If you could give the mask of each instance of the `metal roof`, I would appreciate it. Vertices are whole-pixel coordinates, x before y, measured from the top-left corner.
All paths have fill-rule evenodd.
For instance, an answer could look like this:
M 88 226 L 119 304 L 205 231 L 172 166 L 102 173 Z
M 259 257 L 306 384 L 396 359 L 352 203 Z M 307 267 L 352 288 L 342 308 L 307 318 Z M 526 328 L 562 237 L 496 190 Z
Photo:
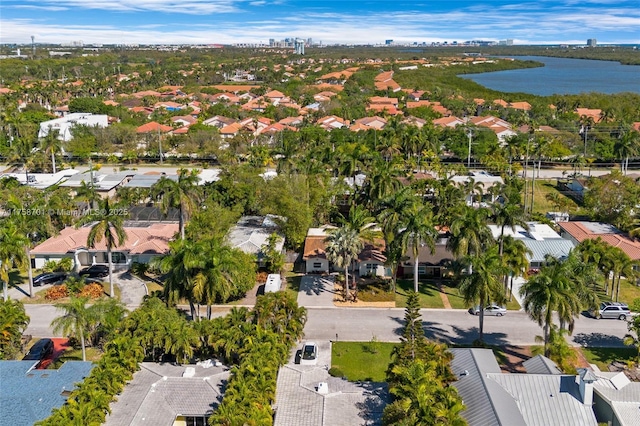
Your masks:
M 458 391 L 466 408 L 462 413 L 469 425 L 476 425 L 489 426 L 498 425 L 502 426 L 521 425 L 526 424 L 513 398 L 501 387 L 496 383 L 488 379 L 487 375 L 492 373 L 502 374 L 493 352 L 489 349 L 454 348 L 450 350 L 454 356 L 451 367 L 458 380 L 452 384 Z
M 546 255 L 551 255 L 557 258 L 562 258 L 567 256 L 574 247 L 573 242 L 563 239 L 549 239 L 541 241 L 533 240 L 522 240 L 525 245 L 532 253 L 528 258 L 530 262 L 544 262 Z
M 542 355 L 538 355 L 532 358 L 531 358 L 523 363 L 523 366 L 526 370 L 528 374 L 563 374 L 562 372 L 553 361 L 546 357 Z
M 31 426 L 37 421 L 50 417 L 52 408 L 62 407 L 68 397 L 63 395 L 63 391 L 70 391 L 75 388 L 75 384 L 82 381 L 84 377 L 88 376 L 94 365 L 90 362 L 67 361 L 57 370 L 48 369 L 36 370 L 34 361 L 0 361 L 0 411 L 1 415 L 0 424 L 16 426 Z
M 511 424 L 525 424 L 529 426 L 596 426 L 597 422 L 591 405 L 586 405 L 582 403 L 579 390 L 576 381 L 576 376 L 568 375 L 533 374 L 496 374 L 490 373 L 487 378 L 494 381 L 507 391 L 516 402 L 525 421 Z

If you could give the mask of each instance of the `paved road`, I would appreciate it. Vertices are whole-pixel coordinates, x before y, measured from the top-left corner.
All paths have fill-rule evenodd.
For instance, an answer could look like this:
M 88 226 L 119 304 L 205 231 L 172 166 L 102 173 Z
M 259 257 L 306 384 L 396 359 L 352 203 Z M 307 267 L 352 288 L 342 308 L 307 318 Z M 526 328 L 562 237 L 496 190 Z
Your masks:
M 320 341 L 336 340 L 340 340 L 355 341 L 368 341 L 374 336 L 381 341 L 398 341 L 403 324 L 404 310 L 399 308 L 387 309 L 347 308 L 309 308 L 308 319 L 305 329 L 305 339 Z M 421 311 L 427 337 L 457 344 L 468 344 L 477 338 L 478 318 L 462 310 L 429 309 Z M 542 335 L 542 329 L 535 323 L 529 319 L 525 312 L 509 312 L 505 317 L 485 317 L 485 341 L 490 344 L 535 345 L 535 335 Z M 573 345 L 602 346 L 622 346 L 622 339 L 627 331 L 625 322 L 617 320 L 597 320 L 581 316 L 577 321 L 573 336 L 569 338 Z M 25 305 L 27 313 L 32 319 L 26 333 L 41 337 L 53 335 L 49 326 L 51 320 L 60 314 L 52 305 Z M 214 316 L 223 315 L 228 309 L 216 307 Z
M 373 336 L 382 341 L 398 341 L 403 325 L 404 310 L 396 308 L 392 309 L 376 309 L 355 308 L 351 309 L 308 309 L 308 322 L 305 327 L 305 340 L 333 340 L 337 340 L 360 341 L 369 341 Z M 439 310 L 432 309 L 421 311 L 427 337 L 457 344 L 469 344 L 478 337 L 478 318 L 462 310 Z M 505 317 L 486 317 L 484 327 L 485 341 L 490 344 L 535 345 L 535 335 L 542 335 L 542 329 L 523 312 L 509 312 Z M 581 316 L 577 321 L 573 335 L 569 338 L 573 345 L 602 346 L 623 346 L 622 339 L 627 331 L 625 322 L 617 320 L 597 320 Z

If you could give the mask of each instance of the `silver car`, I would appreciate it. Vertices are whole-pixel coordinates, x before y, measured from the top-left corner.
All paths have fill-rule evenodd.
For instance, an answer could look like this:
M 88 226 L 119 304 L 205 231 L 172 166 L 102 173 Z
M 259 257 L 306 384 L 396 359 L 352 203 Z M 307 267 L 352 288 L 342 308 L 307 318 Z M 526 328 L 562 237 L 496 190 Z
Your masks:
M 632 315 L 628 307 L 626 304 L 618 302 L 604 302 L 600 304 L 600 308 L 597 313 L 596 318 L 625 320 Z
M 507 308 L 493 304 L 484 307 L 484 316 L 504 316 L 507 312 Z M 474 306 L 469 310 L 471 314 L 476 315 L 480 315 L 480 310 L 479 306 Z

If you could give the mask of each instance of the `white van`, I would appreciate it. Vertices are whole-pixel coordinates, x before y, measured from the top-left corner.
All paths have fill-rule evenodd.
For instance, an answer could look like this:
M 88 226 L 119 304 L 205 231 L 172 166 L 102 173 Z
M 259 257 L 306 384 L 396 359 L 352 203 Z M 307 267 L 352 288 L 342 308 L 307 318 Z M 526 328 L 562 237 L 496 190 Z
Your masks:
M 264 293 L 268 293 L 280 291 L 282 280 L 281 281 L 281 276 L 278 274 L 269 274 L 267 278 L 266 285 L 265 283 Z

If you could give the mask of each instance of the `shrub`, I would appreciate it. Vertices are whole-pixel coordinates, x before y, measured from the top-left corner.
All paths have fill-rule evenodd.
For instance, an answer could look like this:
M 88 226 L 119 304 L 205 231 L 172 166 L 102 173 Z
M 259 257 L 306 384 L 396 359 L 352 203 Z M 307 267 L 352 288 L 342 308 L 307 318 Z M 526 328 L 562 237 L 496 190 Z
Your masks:
M 103 286 L 97 283 L 93 283 L 83 287 L 79 294 L 80 297 L 87 297 L 93 299 L 99 298 L 99 297 L 103 296 L 104 292 Z
M 45 294 L 45 300 L 57 300 L 69 296 L 69 292 L 67 287 L 64 283 L 63 285 L 54 286 L 48 289 Z
M 640 312 L 640 298 L 636 298 L 631 302 L 630 306 L 630 310 L 633 312 Z

